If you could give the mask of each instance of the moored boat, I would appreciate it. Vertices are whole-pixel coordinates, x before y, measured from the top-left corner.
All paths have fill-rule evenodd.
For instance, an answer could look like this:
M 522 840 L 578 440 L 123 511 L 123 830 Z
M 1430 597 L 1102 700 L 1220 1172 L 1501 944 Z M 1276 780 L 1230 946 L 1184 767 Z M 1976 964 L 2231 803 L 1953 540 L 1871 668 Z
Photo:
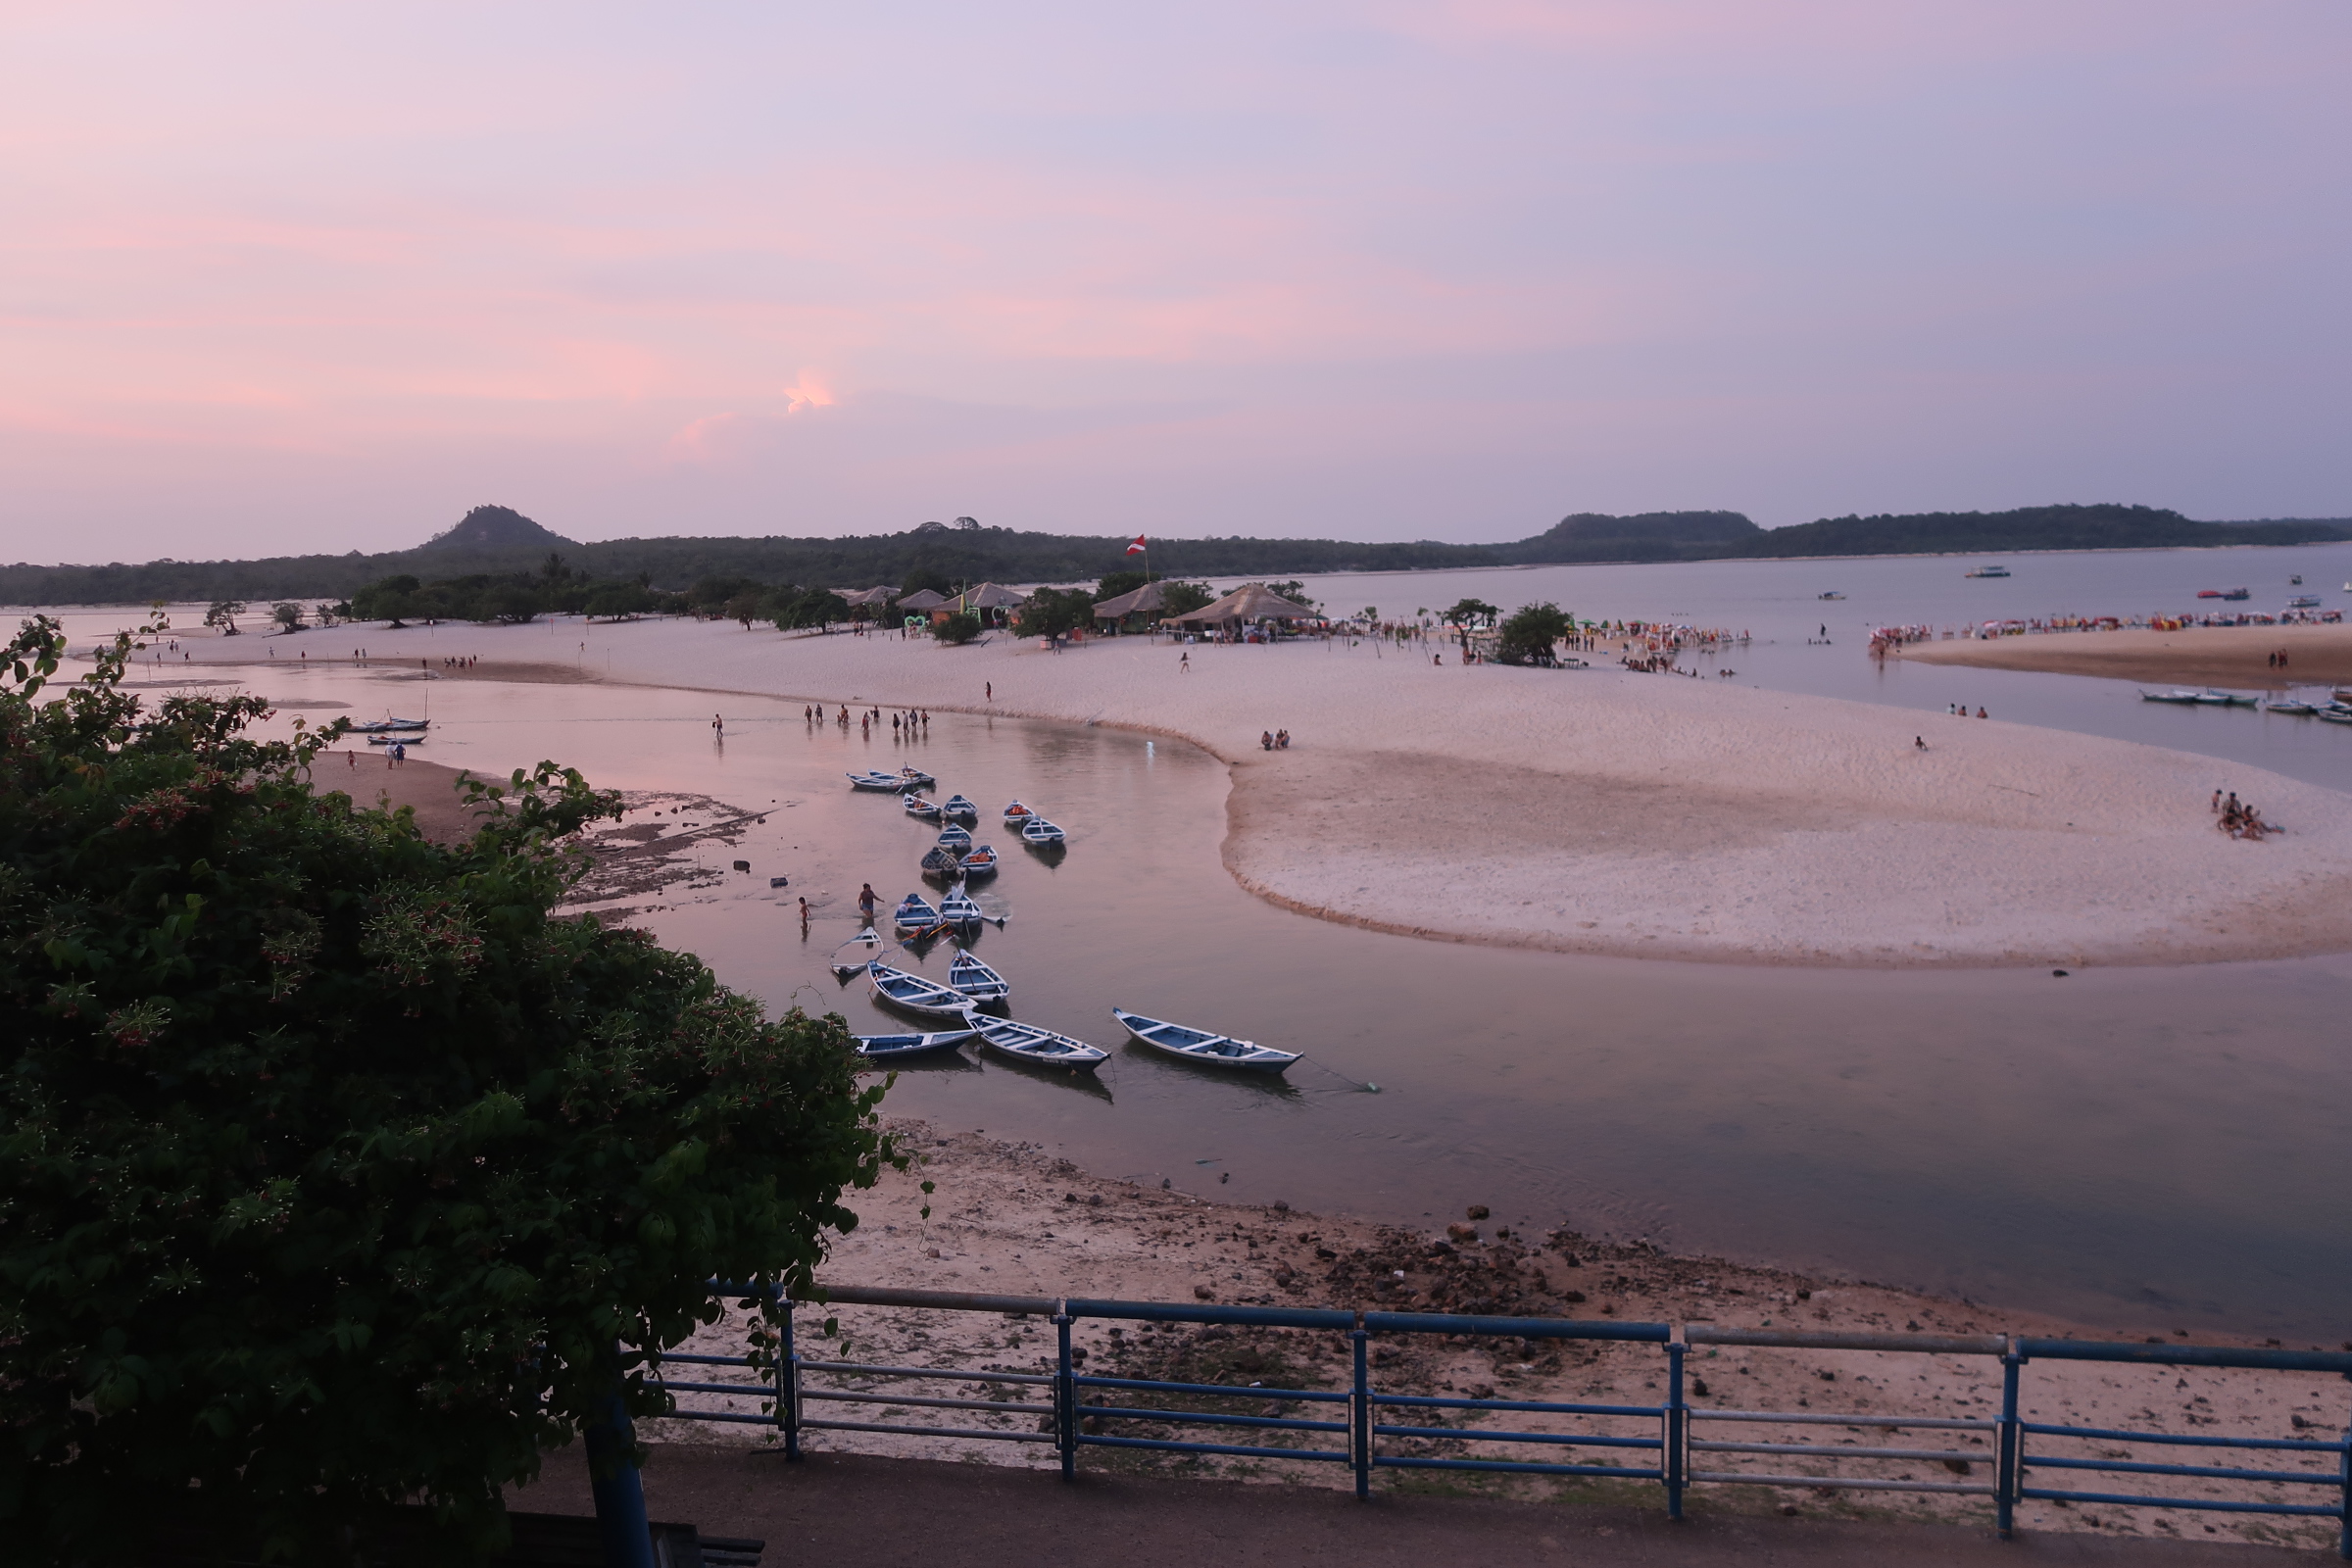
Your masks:
M 1020 827 L 1024 842 L 1034 847 L 1057 847 L 1066 844 L 1066 833 L 1056 825 L 1040 816 L 1033 815 Z
M 967 929 L 978 925 L 986 918 L 981 908 L 961 888 L 954 888 L 947 893 L 940 906 L 940 920 Z
M 411 746 L 423 744 L 427 738 L 423 733 L 414 732 L 369 733 L 368 743 L 373 746 Z
M 1084 1042 L 1042 1027 L 1008 1019 L 993 1019 L 974 1013 L 966 1015 L 979 1035 L 981 1044 L 1010 1058 L 1036 1064 L 1064 1067 L 1075 1070 L 1094 1071 L 1107 1056 L 1107 1053 Z
M 877 1001 L 906 1011 L 929 1016 L 965 1019 L 972 1004 L 968 998 L 923 977 L 895 967 L 876 958 L 865 967 Z
M 2248 601 L 2252 596 L 2250 588 L 2241 586 L 2222 592 L 2219 597 L 2225 601 Z
M 997 970 L 967 951 L 959 951 L 950 965 L 950 987 L 976 1004 L 1006 1002 L 1010 986 Z
M 2352 724 L 2352 707 L 2330 706 L 2316 709 L 2315 716 L 2325 721 L 2335 723 Z
M 942 805 L 943 815 L 951 819 L 971 822 L 976 822 L 979 813 L 976 804 L 959 793 L 948 798 Z
M 2181 689 L 2177 689 L 2167 692 L 2152 692 L 2143 690 L 2139 693 L 2143 701 L 2170 704 L 2194 704 L 2200 700 L 2198 692 Z
M 1283 1052 L 1246 1041 L 1145 1016 L 1114 1006 L 1111 1013 L 1138 1043 L 1170 1055 L 1205 1065 L 1250 1071 L 1280 1073 L 1299 1058 L 1299 1054 Z
M 928 819 L 937 819 L 940 815 L 940 808 L 937 804 L 929 801 L 917 794 L 909 794 L 905 799 L 904 808 L 907 814 Z
M 914 788 L 935 786 L 937 781 L 934 775 L 910 765 L 901 767 L 897 774 L 904 787 Z
M 1820 601 L 1843 601 L 1847 596 L 1841 592 L 1834 591 L 1826 591 L 1816 595 Z
M 964 874 L 961 859 L 945 848 L 935 847 L 925 853 L 920 863 L 920 872 L 926 877 L 946 881 L 960 880 Z
M 429 728 L 429 720 L 420 718 L 413 719 L 388 717 L 384 719 L 354 722 L 349 727 L 352 732 L 366 734 L 407 730 L 423 730 Z
M 962 873 L 966 878 L 980 878 L 994 875 L 999 869 L 999 856 L 992 846 L 984 844 L 978 846 L 961 858 L 960 865 Z
M 2309 609 L 2320 608 L 2322 601 L 2319 596 L 2306 594 L 2294 596 L 2287 601 L 2287 609 Z
M 854 1036 L 856 1054 L 870 1061 L 888 1061 L 952 1050 L 976 1037 L 976 1031 L 967 1028 L 941 1032 Z
M 959 855 L 971 849 L 973 842 L 970 832 L 960 825 L 949 825 L 938 834 L 937 843 L 939 848 Z
M 2279 699 L 2267 702 L 2266 711 L 2300 716 L 2310 716 L 2318 710 L 2314 704 L 2292 699 Z
M 906 787 L 904 781 L 894 774 L 871 770 L 847 773 L 854 789 L 880 792 L 900 792 Z
M 1003 814 L 1003 823 L 1008 827 L 1018 828 L 1031 818 L 1035 813 L 1023 804 L 1015 800 L 1006 806 Z M 2347 584 L 2347 591 L 2352 591 L 2352 584 Z
M 1964 574 L 1970 578 L 2009 578 L 2012 574 L 2004 565 L 1994 564 L 1986 564 Z
M 940 923 L 940 912 L 919 894 L 908 893 L 898 906 L 894 918 L 897 928 L 903 931 L 917 931 L 930 929 Z

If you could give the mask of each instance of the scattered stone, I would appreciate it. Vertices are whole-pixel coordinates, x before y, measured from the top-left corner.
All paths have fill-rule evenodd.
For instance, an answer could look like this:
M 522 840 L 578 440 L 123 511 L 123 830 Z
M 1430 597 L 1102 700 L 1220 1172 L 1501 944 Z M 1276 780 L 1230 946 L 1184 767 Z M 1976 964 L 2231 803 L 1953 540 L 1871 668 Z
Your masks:
M 1490 1215 L 1490 1208 L 1483 1204 L 1471 1204 L 1466 1211 L 1466 1217 L 1474 1221 L 1487 1219 Z
M 1478 1232 L 1474 1226 L 1458 1222 L 1448 1224 L 1446 1235 L 1452 1241 L 1459 1243 L 1475 1242 L 1478 1238 Z
M 1196 1280 L 1193 1286 L 1193 1293 L 1196 1298 L 1205 1301 L 1215 1299 L 1215 1289 L 1212 1283 L 1205 1279 Z

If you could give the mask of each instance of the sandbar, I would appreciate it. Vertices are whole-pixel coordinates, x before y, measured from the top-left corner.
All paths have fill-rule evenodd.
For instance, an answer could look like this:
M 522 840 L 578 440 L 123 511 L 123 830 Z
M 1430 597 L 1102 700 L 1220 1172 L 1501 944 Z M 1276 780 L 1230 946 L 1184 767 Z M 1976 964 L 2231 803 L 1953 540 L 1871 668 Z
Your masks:
M 2173 631 L 2131 629 L 2063 632 L 1920 643 L 1892 650 L 1894 656 L 1917 662 L 2094 676 L 2155 683 L 2282 691 L 2292 687 L 2352 682 L 2352 624 L 2186 628 Z M 2287 653 L 2288 664 L 2282 669 L 2268 662 L 2275 651 Z
M 564 628 L 586 668 L 621 682 L 848 705 L 908 706 L 1125 727 L 1193 741 L 1231 766 L 1226 866 L 1258 895 L 1322 917 L 1422 936 L 1581 953 L 1741 962 L 1885 966 L 2183 962 L 2352 951 L 2352 797 L 2237 763 L 2112 739 L 1670 676 L 1472 665 L 1363 642 L 1191 647 L 1146 638 L 1107 639 L 1054 652 L 1001 634 L 963 649 L 898 637 L 790 634 L 727 622 L 651 621 Z M 496 678 L 505 664 L 545 666 L 546 628 L 466 628 L 475 678 Z M 2218 833 L 2207 801 L 2216 788 L 2232 790 L 2288 831 L 2255 844 Z M 368 629 L 376 662 L 432 653 L 423 635 Z M 1077 847 L 1115 845 L 1119 823 L 1068 823 Z M 1262 752 L 1260 731 L 1288 728 L 1293 750 Z M 214 642 L 198 656 L 245 652 Z

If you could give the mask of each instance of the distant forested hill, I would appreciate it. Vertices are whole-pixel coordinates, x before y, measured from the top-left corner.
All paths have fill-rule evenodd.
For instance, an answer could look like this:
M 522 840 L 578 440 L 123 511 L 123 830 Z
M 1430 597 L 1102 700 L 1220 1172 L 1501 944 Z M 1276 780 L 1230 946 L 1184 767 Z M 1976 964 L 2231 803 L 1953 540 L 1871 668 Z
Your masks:
M 416 549 L 380 555 L 306 556 L 248 561 L 0 566 L 0 603 L 30 605 L 350 599 L 368 583 L 404 576 L 427 583 L 529 574 L 536 580 L 625 582 L 673 591 L 714 580 L 833 589 L 968 582 L 1083 582 L 1138 564 L 1125 553 L 1131 537 L 1069 536 L 983 526 L 966 517 L 887 535 L 838 538 L 657 537 L 575 544 L 508 507 L 485 506 Z M 2352 518 L 2204 522 L 2138 505 L 2033 507 L 2005 513 L 1852 515 L 1766 531 L 1740 513 L 1573 514 L 1537 536 L 1494 545 L 1222 537 L 1152 540 L 1151 564 L 1155 573 L 1188 577 L 1254 577 L 1491 565 L 1755 558 L 2269 545 L 2352 539 Z

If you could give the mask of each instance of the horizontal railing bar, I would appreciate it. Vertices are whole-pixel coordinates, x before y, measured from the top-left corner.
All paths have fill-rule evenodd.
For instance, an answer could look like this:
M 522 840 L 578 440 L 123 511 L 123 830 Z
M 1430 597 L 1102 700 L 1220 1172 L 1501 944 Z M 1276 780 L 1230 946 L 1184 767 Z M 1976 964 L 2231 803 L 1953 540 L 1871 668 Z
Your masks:
M 1207 1385 L 1079 1375 L 1072 1379 L 1077 1386 L 1092 1388 L 1118 1388 L 1163 1392 L 1190 1393 L 1211 1396 L 1339 1403 L 1348 1402 L 1354 1396 L 1344 1392 L 1289 1390 L 1222 1385 Z
M 677 1409 L 655 1419 L 675 1419 L 760 1425 L 770 1427 L 779 1426 L 774 1414 L 750 1414 L 746 1413 L 703 1411 L 691 1409 Z
M 909 1396 L 892 1396 L 830 1390 L 804 1389 L 801 1394 L 802 1399 L 914 1407 L 1012 1411 L 1040 1414 L 1050 1408 L 1047 1404 L 1009 1403 L 1004 1401 Z
M 940 1310 L 972 1311 L 1052 1316 L 1060 1304 L 1053 1298 L 902 1288 L 820 1285 L 821 1300 L 794 1299 L 797 1306 L 853 1305 L 898 1306 Z M 721 1295 L 755 1295 L 722 1290 Z
M 1709 1324 L 1689 1324 L 1685 1330 L 1686 1343 L 1769 1348 L 1916 1352 L 1937 1354 L 2004 1355 L 2009 1348 L 2005 1337 L 1996 1335 L 1960 1336 L 1841 1331 L 1821 1332 L 1728 1328 Z
M 1323 1308 L 1301 1308 L 1205 1304 L 1190 1306 L 1168 1303 L 1091 1298 L 1069 1298 L 1063 1308 L 1074 1317 L 1349 1331 L 1356 1326 L 1353 1312 Z
M 1437 1458 L 1410 1456 L 1375 1456 L 1372 1461 L 1374 1468 L 1411 1468 L 1612 1477 L 1622 1479 L 1662 1481 L 1664 1476 L 1661 1468 L 1636 1468 L 1601 1465 L 1552 1464 L 1536 1461 L 1515 1461 Z
M 1056 1441 L 1054 1434 L 1045 1433 L 933 1427 L 887 1423 L 849 1422 L 821 1419 L 803 1419 L 798 1424 L 801 1429 L 869 1432 L 1027 1443 L 1053 1443 Z
M 1690 1473 L 1689 1480 L 1698 1482 L 1783 1487 L 1909 1492 L 1988 1495 L 1996 1494 L 1997 1487 L 1991 1483 L 1904 1482 L 1872 1479 L 1694 1471 Z
M 1364 1329 L 1374 1332 L 1471 1334 L 1504 1337 L 1607 1340 L 1665 1344 L 1673 1338 L 1670 1325 L 1660 1323 L 1368 1311 L 1362 1314 Z
M 1938 1461 L 1989 1462 L 1989 1454 L 1960 1451 L 1833 1446 L 1814 1444 L 1758 1444 L 1694 1441 L 1688 1445 L 1692 1451 L 1802 1454 L 1843 1458 L 1848 1457 Z
M 1015 1384 L 1041 1386 L 1052 1385 L 1056 1380 L 1053 1374 L 1022 1374 L 976 1372 L 947 1369 L 899 1367 L 843 1362 L 802 1360 L 798 1364 L 805 1371 L 820 1371 L 893 1377 Z
M 1142 1448 L 1233 1455 L 1346 1462 L 1352 1456 L 1348 1451 L 1314 1448 L 1294 1449 L 1269 1446 L 1183 1443 L 1175 1440 L 1155 1440 L 1081 1434 L 1077 1441 L 1081 1446 Z
M 2120 1429 L 2100 1429 L 2020 1422 L 2020 1429 L 2027 1434 L 2189 1446 L 2235 1447 L 2339 1453 L 2346 1450 L 2346 1443 L 2304 1440 L 2258 1439 L 2216 1436 L 2161 1434 Z
M 740 1394 L 764 1394 L 772 1397 L 775 1392 L 773 1383 L 734 1383 L 673 1382 L 665 1380 L 653 1380 L 648 1386 L 670 1393 Z
M 2020 1338 L 2016 1348 L 2027 1359 L 2063 1359 L 2244 1369 L 2309 1371 L 2352 1375 L 2352 1352 L 2266 1348 L 2102 1343 L 2041 1338 Z
M 1489 1429 L 1429 1427 L 1375 1424 L 1372 1430 L 1375 1436 L 1397 1436 L 1492 1442 L 1525 1442 L 1575 1446 L 1603 1446 L 1658 1449 L 1664 1446 L 1663 1440 L 1652 1438 L 1629 1438 L 1568 1433 L 1531 1433 Z
M 2187 1466 L 2115 1460 L 2055 1457 L 2033 1455 L 2025 1460 L 2027 1470 L 2066 1470 L 2208 1478 L 2218 1480 L 2242 1480 L 2306 1485 L 2320 1485 L 2340 1488 L 2344 1480 L 2340 1472 L 2278 1472 L 2230 1467 Z
M 2205 1511 L 2275 1514 L 2341 1518 L 2343 1511 L 2340 1505 L 2269 1503 L 2082 1492 L 2051 1489 L 2020 1488 L 2019 1497 L 2040 1500 L 2084 1501 L 2125 1506 L 2170 1508 Z
M 752 1368 L 743 1355 L 722 1356 L 665 1351 L 649 1352 L 649 1360 L 658 1363 L 677 1362 L 682 1363 L 736 1366 L 749 1370 L 764 1370 Z
M 1778 1412 L 1701 1408 L 1693 1405 L 1686 1411 L 1690 1420 L 1852 1426 L 1897 1429 L 1995 1431 L 2000 1423 L 1993 1418 L 1896 1418 L 1815 1412 Z
M 1200 1412 L 1168 1411 L 1152 1408 L 1112 1406 L 1081 1406 L 1078 1413 L 1084 1416 L 1166 1421 L 1173 1423 L 1199 1424 L 1306 1431 L 1345 1432 L 1351 1430 L 1349 1423 L 1276 1417 L 1261 1417 Z
M 1371 1397 L 1373 1404 L 1397 1407 L 1425 1407 L 1531 1411 L 1576 1414 L 1616 1415 L 1655 1418 L 1664 1415 L 1664 1407 L 1581 1404 L 1542 1401 L 1494 1400 L 1457 1397 L 1401 1396 L 1373 1394 Z

